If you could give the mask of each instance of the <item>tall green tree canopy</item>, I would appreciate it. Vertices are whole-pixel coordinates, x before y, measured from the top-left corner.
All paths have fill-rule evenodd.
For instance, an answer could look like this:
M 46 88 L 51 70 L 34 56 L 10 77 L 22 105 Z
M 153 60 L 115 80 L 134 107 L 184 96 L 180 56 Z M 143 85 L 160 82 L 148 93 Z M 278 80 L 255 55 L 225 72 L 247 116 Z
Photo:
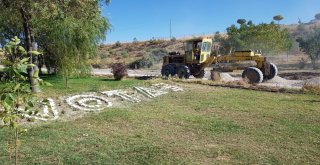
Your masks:
M 313 68 L 316 69 L 317 67 L 317 62 L 320 58 L 320 29 L 316 29 L 316 30 L 312 32 L 305 37 L 304 38 L 300 37 L 297 40 L 297 41 L 299 44 L 300 49 L 307 54 L 308 54 L 312 62 Z
M 290 49 L 292 45 L 292 40 L 287 30 L 286 29 L 282 29 L 279 25 L 272 23 L 269 24 L 263 23 L 256 25 L 254 25 L 251 20 L 250 24 L 242 24 L 239 28 L 235 25 L 231 25 L 231 26 L 227 28 L 227 34 L 224 38 L 219 34 L 215 39 L 219 41 L 223 49 L 222 54 L 228 54 L 236 50 L 244 50 L 248 49 L 257 50 L 262 50 L 264 53 L 273 54 L 284 52 Z
M 281 15 L 277 15 L 272 18 L 276 21 L 278 21 L 279 24 L 279 21 L 283 20 L 285 18 Z
M 44 57 L 51 66 L 61 73 L 81 73 L 84 71 L 88 71 L 86 69 L 77 71 L 77 68 L 88 68 L 88 66 L 85 62 L 87 59 L 95 55 L 96 47 L 101 40 L 105 39 L 105 35 L 110 26 L 109 21 L 101 16 L 101 12 L 100 8 L 102 4 L 109 3 L 111 0 L 59 0 L 55 1 L 47 0 L 0 0 L 0 7 L 2 11 L 0 14 L 0 20 L 7 20 L 8 23 L 1 21 L 0 24 L 5 26 L 1 26 L 0 31 L 0 41 L 7 40 L 14 35 L 21 36 L 20 38 L 24 39 L 24 44 L 27 50 L 31 50 L 36 49 L 37 44 L 44 52 Z
M 246 19 L 239 19 L 238 18 L 237 23 L 241 25 L 246 23 Z
M 88 73 L 90 67 L 86 59 L 93 57 L 96 53 L 96 48 L 98 43 L 105 38 L 106 31 L 110 28 L 110 24 L 106 18 L 101 17 L 100 7 L 98 1 L 89 1 L 87 0 L 85 4 L 83 1 L 71 1 L 62 5 L 60 4 L 52 4 L 45 10 L 51 11 L 53 14 L 38 20 L 35 24 L 40 28 L 36 32 L 38 36 L 42 36 L 39 40 L 39 44 L 47 53 L 45 57 L 46 64 L 58 69 L 59 72 L 66 76 L 71 74 L 82 75 Z
M 320 13 L 319 13 L 315 15 L 315 18 L 318 20 L 320 20 Z

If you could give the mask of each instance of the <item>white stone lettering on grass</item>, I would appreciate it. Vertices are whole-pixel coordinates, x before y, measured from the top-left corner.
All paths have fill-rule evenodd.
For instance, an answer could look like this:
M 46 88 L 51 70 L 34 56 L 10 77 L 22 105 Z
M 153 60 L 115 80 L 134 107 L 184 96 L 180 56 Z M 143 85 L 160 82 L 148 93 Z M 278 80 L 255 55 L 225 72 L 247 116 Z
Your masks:
M 183 91 L 183 88 L 177 86 L 161 83 L 157 83 L 159 84 L 153 84 L 152 86 L 161 90 L 170 90 L 174 92 L 179 92 Z
M 40 114 L 41 117 L 45 117 L 46 118 L 50 117 L 50 110 L 52 115 L 53 115 L 53 119 L 51 120 L 57 120 L 55 119 L 59 118 L 59 113 L 56 107 L 54 100 L 50 98 L 48 98 L 47 101 L 43 102 L 45 101 L 42 102 L 43 106 L 43 110 L 42 114 Z
M 43 121 L 48 121 L 48 119 L 41 117 L 31 115 L 25 114 L 23 115 L 25 118 L 38 120 Z
M 75 110 L 90 111 L 99 111 L 105 109 L 103 108 L 111 107 L 112 105 L 112 103 L 106 99 L 102 97 L 93 95 L 74 95 L 76 96 L 72 96 L 66 99 L 67 104 L 74 108 Z
M 118 97 L 129 102 L 138 103 L 144 100 L 145 97 L 150 99 L 166 94 L 170 92 L 178 92 L 183 91 L 183 88 L 177 86 L 162 83 L 154 84 L 149 87 L 134 87 L 134 92 L 131 90 L 127 91 L 123 90 L 112 90 L 99 93 L 104 95 L 100 97 L 98 93 L 93 93 L 81 95 L 76 95 L 68 97 L 65 100 L 66 103 L 75 110 L 86 111 L 99 111 L 112 106 L 113 104 L 106 98 L 111 97 Z M 40 102 L 39 101 L 39 105 L 43 110 L 36 114 L 30 113 L 25 111 L 23 107 L 18 108 L 22 114 L 23 113 L 25 118 L 29 119 L 33 119 L 43 121 L 55 120 L 59 118 L 59 111 L 55 103 L 55 100 L 49 98 Z M 138 97 L 135 96 L 137 92 L 143 95 L 137 95 Z M 0 107 L 0 111 L 3 111 L 3 107 Z
M 169 92 L 154 89 L 154 88 L 137 87 L 136 87 L 133 88 L 137 90 L 137 91 L 150 98 L 154 98 L 161 95 L 166 94 Z
M 116 96 L 121 98 L 121 99 L 135 103 L 137 103 L 141 101 L 141 100 L 132 96 L 128 95 L 126 91 L 118 90 L 111 90 L 113 91 L 108 91 L 100 92 L 103 94 L 109 97 L 111 97 Z
M 40 112 L 36 114 L 30 114 L 29 112 L 25 112 L 23 107 L 20 107 L 22 108 L 18 110 L 22 113 L 24 113 L 23 117 L 30 119 L 40 120 L 42 121 L 55 120 L 59 118 L 59 113 L 57 107 L 56 109 L 55 101 L 53 99 L 49 98 L 48 99 L 41 101 L 42 112 Z

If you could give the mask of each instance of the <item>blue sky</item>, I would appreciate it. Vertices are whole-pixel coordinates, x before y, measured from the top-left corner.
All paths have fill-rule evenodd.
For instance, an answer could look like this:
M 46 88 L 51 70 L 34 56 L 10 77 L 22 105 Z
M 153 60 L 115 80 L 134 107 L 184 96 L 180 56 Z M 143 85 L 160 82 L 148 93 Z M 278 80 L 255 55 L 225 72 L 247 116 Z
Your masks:
M 316 13 L 320 13 L 320 0 L 112 0 L 111 5 L 102 7 L 103 15 L 109 19 L 113 27 L 111 31 L 107 35 L 107 43 L 119 41 L 122 42 L 131 42 L 136 37 L 139 41 L 148 40 L 153 37 L 158 38 L 169 38 L 170 32 L 170 18 L 172 21 L 172 35 L 178 38 L 180 37 L 201 34 L 211 34 L 217 31 L 225 32 L 227 27 L 236 23 L 236 19 L 243 18 L 247 20 L 251 20 L 255 23 L 267 22 L 268 23 L 272 21 L 273 16 L 280 14 L 286 18 L 280 23 L 291 24 L 297 23 L 299 18 L 304 22 L 311 21 Z

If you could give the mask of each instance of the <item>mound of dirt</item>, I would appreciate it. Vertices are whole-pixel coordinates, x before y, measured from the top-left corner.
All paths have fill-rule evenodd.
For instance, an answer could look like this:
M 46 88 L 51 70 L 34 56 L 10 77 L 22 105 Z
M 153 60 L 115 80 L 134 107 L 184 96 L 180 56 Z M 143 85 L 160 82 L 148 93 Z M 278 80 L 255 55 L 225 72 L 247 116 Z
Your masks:
M 259 86 L 269 87 L 284 88 L 299 89 L 303 88 L 304 85 L 312 86 L 316 86 L 316 87 L 320 86 L 320 77 L 316 77 L 311 79 L 305 80 L 289 80 L 285 78 L 278 76 L 277 76 L 273 78 L 273 79 L 265 81 L 259 84 Z M 228 83 L 236 82 L 240 80 L 241 82 L 242 78 L 240 77 L 234 77 L 229 74 L 229 73 L 220 73 L 220 81 Z M 210 79 L 210 73 L 206 74 L 204 79 Z
M 287 80 L 287 79 L 277 76 L 272 79 L 265 82 L 266 83 L 286 83 L 290 80 Z
M 314 77 L 316 78 L 309 79 L 305 81 L 305 84 L 309 86 L 320 87 L 320 77 Z
M 221 81 L 226 82 L 230 82 L 239 80 L 239 78 L 232 77 L 230 74 L 226 73 L 220 73 L 220 75 Z
M 286 79 L 291 80 L 300 80 L 313 79 L 315 77 L 320 77 L 320 72 L 291 72 L 287 73 L 281 73 L 278 75 Z
M 284 78 L 277 76 L 273 78 L 273 79 L 266 81 L 262 83 L 261 84 L 261 85 L 266 86 L 282 88 L 301 88 L 303 85 L 303 81 L 301 80 L 288 80 Z

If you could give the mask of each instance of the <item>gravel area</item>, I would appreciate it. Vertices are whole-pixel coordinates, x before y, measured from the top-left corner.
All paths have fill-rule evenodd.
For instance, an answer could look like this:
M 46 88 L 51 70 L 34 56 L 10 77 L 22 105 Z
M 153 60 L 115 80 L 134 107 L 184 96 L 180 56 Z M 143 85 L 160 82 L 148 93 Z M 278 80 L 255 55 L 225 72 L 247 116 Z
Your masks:
M 161 74 L 160 71 L 161 70 L 128 70 L 128 73 L 129 77 L 133 77 L 146 76 L 156 76 Z M 112 69 L 93 69 L 92 72 L 92 74 L 97 75 L 112 75 L 111 70 Z
M 316 78 L 309 79 L 305 81 L 306 85 L 315 86 L 316 87 L 320 87 L 320 77 L 314 77 Z
M 302 77 L 304 78 L 308 78 L 310 79 L 291 80 L 278 76 L 276 76 L 276 77 L 270 80 L 262 82 L 262 83 L 258 85 L 264 86 L 275 87 L 279 88 L 283 88 L 300 89 L 305 85 L 320 87 L 320 77 Z M 161 74 L 159 70 L 128 70 L 128 73 L 130 77 L 149 76 L 157 76 Z M 230 82 L 242 80 L 241 76 L 239 74 L 225 73 L 220 73 L 220 75 L 221 81 L 226 82 Z M 100 75 L 112 75 L 111 70 L 109 69 L 93 69 L 93 74 Z M 210 80 L 211 78 L 211 74 L 209 69 L 206 69 L 205 76 L 202 80 Z M 193 79 L 193 76 L 191 76 L 191 79 Z
M 305 81 L 301 80 L 288 80 L 278 76 L 276 76 L 276 77 L 270 80 L 264 82 L 259 85 L 266 86 L 282 88 L 293 88 L 298 89 L 302 88 L 304 83 L 303 82 Z

